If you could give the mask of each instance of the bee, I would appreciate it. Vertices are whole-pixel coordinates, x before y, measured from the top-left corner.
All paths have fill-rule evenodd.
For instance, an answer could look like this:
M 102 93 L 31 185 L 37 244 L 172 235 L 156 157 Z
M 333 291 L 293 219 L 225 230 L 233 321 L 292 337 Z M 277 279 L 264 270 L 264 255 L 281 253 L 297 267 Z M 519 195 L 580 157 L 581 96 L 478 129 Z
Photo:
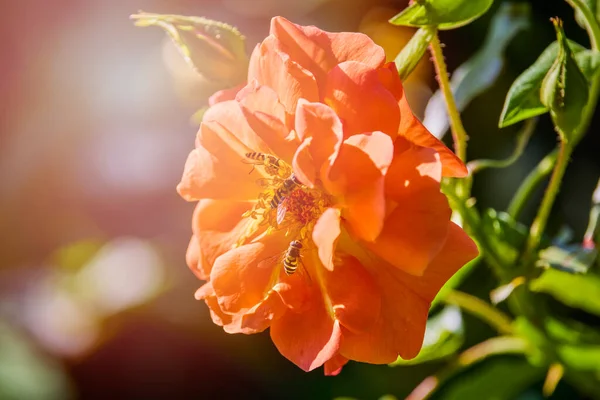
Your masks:
M 262 262 L 278 267 L 276 268 L 283 267 L 283 271 L 287 277 L 294 275 L 307 284 L 312 284 L 312 280 L 306 267 L 303 262 L 301 253 L 306 249 L 302 243 L 298 240 L 294 240 L 289 243 L 289 245 L 287 249 L 267 258 Z M 278 269 L 278 275 L 282 272 Z
M 284 271 L 288 276 L 294 274 L 296 271 L 300 262 L 300 252 L 303 246 L 300 241 L 294 240 L 290 244 L 285 254 L 283 261 Z
M 280 186 L 276 189 L 273 197 L 270 202 L 271 209 L 273 209 L 279 206 L 283 201 L 295 188 L 300 186 L 301 182 L 297 179 L 293 172 L 289 177 L 282 182 Z
M 282 182 L 278 189 L 276 189 L 272 199 L 269 204 L 272 210 L 273 209 L 277 208 L 277 214 L 276 219 L 278 226 L 283 221 L 287 210 L 284 201 L 295 188 L 300 187 L 301 183 L 296 177 L 293 172 L 289 177 Z
M 249 152 L 244 155 L 250 161 L 244 161 L 253 165 L 253 166 L 250 172 L 251 174 L 254 170 L 256 165 L 261 165 L 265 167 L 265 171 L 268 175 L 282 177 L 289 173 L 287 167 L 282 160 L 272 155 L 259 152 Z

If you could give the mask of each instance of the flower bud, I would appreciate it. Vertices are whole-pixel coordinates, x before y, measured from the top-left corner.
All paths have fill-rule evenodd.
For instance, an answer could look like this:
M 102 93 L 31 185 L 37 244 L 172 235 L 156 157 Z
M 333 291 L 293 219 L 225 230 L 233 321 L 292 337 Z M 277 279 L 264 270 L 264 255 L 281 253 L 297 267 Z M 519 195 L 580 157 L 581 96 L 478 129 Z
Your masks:
M 556 18 L 551 20 L 556 30 L 559 47 L 559 52 L 557 58 L 547 73 L 542 83 L 540 94 L 540 100 L 549 109 L 553 122 L 563 141 L 571 141 L 577 134 L 577 129 L 580 123 L 582 112 L 587 103 L 589 95 L 589 84 L 574 59 L 572 51 L 567 42 L 562 25 L 562 21 Z
M 134 25 L 143 27 L 150 26 L 162 27 L 173 41 L 187 62 L 200 74 L 208 80 L 226 87 L 234 86 L 245 81 L 247 72 L 248 58 L 245 49 L 245 37 L 234 27 L 224 23 L 199 17 L 191 17 L 172 15 L 154 14 L 141 12 L 130 17 L 136 21 Z

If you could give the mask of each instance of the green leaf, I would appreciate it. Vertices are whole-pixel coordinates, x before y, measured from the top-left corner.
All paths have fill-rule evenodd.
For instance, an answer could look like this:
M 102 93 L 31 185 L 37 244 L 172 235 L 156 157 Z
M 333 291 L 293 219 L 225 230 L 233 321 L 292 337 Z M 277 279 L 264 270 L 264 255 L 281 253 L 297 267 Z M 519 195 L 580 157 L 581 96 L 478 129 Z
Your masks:
M 537 278 L 530 283 L 531 290 L 549 294 L 570 307 L 579 308 L 593 314 L 600 315 L 600 277 L 594 274 L 578 275 L 565 272 L 554 269 L 548 269 Z
M 537 265 L 546 268 L 552 268 L 572 273 L 578 273 L 583 274 L 587 272 L 597 257 L 598 253 L 595 248 L 584 248 L 580 245 L 576 244 L 574 245 L 552 246 L 540 251 Z
M 405 80 L 415 68 L 424 55 L 430 43 L 436 32 L 435 28 L 429 27 L 422 27 L 415 33 L 411 39 L 405 46 L 395 59 L 395 63 L 401 80 Z
M 575 138 L 583 110 L 589 98 L 589 86 L 588 82 L 575 61 L 566 39 L 561 19 L 552 19 L 556 32 L 559 45 L 559 50 L 557 58 L 552 65 L 543 80 L 540 91 L 540 99 L 544 105 L 548 107 L 554 124 L 563 141 L 568 142 Z
M 458 110 L 463 111 L 471 101 L 491 87 L 499 76 L 504 64 L 504 58 L 503 54 L 508 44 L 521 30 L 526 29 L 529 24 L 530 6 L 525 3 L 512 4 L 508 3 L 503 3 L 495 14 L 483 45 L 471 58 L 456 69 L 451 78 L 451 85 Z M 449 123 L 444 97 L 440 90 L 437 90 L 428 102 L 423 123 L 436 137 L 440 138 L 448 131 Z
M 141 27 L 156 26 L 161 28 L 168 34 L 180 51 L 186 61 L 199 73 L 210 81 L 217 82 L 227 86 L 234 86 L 246 80 L 248 61 L 248 57 L 245 50 L 245 37 L 234 27 L 225 23 L 200 17 L 193 17 L 174 15 L 145 13 L 140 11 L 138 14 L 132 15 L 131 19 L 135 20 L 135 25 Z
M 542 320 L 543 326 L 539 328 L 523 317 L 516 319 L 513 325 L 515 330 L 521 336 L 525 338 L 534 346 L 528 354 L 529 360 L 533 365 L 544 366 L 553 361 L 547 356 L 558 353 L 560 361 L 569 369 L 576 369 L 581 371 L 600 370 L 600 334 L 592 328 L 576 321 L 564 321 L 548 316 Z
M 592 327 L 576 320 L 563 318 L 558 318 L 549 316 L 544 319 L 544 328 L 547 335 L 556 343 L 560 343 L 566 345 L 585 345 L 600 346 L 600 331 L 598 331 Z
M 418 356 L 410 360 L 404 360 L 399 357 L 396 361 L 390 364 L 390 366 L 409 365 L 413 365 L 435 360 L 444 359 L 456 353 L 460 348 L 464 342 L 464 327 L 461 313 L 459 308 L 455 306 L 447 306 L 440 312 L 428 320 L 424 339 L 423 346 Z
M 579 345 L 565 345 L 557 347 L 557 352 L 561 360 L 571 368 L 584 371 L 596 371 L 600 372 L 600 346 L 587 345 L 583 346 Z
M 472 368 L 454 377 L 440 389 L 434 398 L 448 400 L 486 399 L 501 400 L 513 400 L 524 390 L 543 377 L 544 370 L 531 365 L 523 358 L 497 356 L 481 362 L 476 368 Z
M 508 214 L 504 212 L 498 212 L 492 209 L 488 209 L 483 216 L 481 223 L 482 228 L 495 255 L 499 258 L 503 265 L 515 265 L 528 231 L 525 226 L 517 222 Z
M 525 70 L 513 83 L 508 92 L 500 118 L 499 127 L 503 128 L 532 117 L 546 113 L 549 109 L 541 103 L 540 96 L 540 89 L 543 80 L 553 63 L 557 59 L 559 51 L 559 44 L 556 40 L 546 48 L 532 66 Z M 600 54 L 586 49 L 577 43 L 567 39 L 567 42 L 581 71 L 588 81 L 592 79 L 600 66 Z
M 437 26 L 439 30 L 453 29 L 463 26 L 483 15 L 490 7 L 493 3 L 493 0 L 416 0 L 412 4 L 390 20 L 392 24 L 397 25 L 417 27 L 428 26 Z
M 600 0 L 582 0 L 595 16 L 596 20 L 600 20 Z M 575 11 L 575 18 L 577 22 L 582 28 L 586 29 L 586 25 L 585 18 L 581 11 L 577 8 Z

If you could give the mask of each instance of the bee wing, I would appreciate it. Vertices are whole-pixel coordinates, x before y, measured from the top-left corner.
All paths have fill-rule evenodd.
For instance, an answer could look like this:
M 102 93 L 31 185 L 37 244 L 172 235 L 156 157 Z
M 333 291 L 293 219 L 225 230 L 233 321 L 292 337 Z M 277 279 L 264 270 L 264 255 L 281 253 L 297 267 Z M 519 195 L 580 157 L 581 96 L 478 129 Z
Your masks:
M 284 252 L 280 252 L 264 259 L 259 262 L 259 266 L 266 266 L 268 263 L 270 268 L 270 264 L 279 264 L 283 265 L 283 259 L 285 254 L 285 250 Z
M 283 221 L 285 217 L 287 210 L 286 206 L 285 205 L 286 201 L 285 200 L 281 202 L 280 203 L 277 208 L 277 215 L 276 220 L 278 225 L 280 225 Z

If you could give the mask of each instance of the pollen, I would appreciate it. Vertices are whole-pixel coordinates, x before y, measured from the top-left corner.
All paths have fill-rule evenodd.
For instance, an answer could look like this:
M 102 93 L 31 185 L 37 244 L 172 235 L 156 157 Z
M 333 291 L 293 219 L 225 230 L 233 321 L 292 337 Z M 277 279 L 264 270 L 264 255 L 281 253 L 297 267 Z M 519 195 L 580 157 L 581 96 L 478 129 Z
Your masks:
M 284 207 L 285 206 L 289 215 L 298 223 L 304 225 L 316 219 L 322 212 L 317 199 L 314 193 L 308 192 L 301 189 L 298 189 L 293 191 L 285 201 Z

